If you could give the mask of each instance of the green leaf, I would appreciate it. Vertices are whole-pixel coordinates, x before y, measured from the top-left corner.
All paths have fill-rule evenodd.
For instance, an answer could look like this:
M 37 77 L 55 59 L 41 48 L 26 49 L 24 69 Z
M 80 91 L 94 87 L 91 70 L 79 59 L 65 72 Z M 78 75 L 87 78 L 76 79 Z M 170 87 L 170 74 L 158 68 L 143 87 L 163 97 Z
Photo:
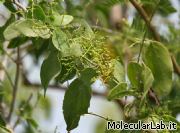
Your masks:
M 66 60 L 62 62 L 62 67 L 61 72 L 56 78 L 56 80 L 62 84 L 63 83 L 68 80 L 70 80 L 75 77 L 76 73 L 76 69 L 73 67 L 71 67 L 75 65 L 74 64 L 66 65 L 67 64 L 73 60 L 69 61 L 71 60 Z
M 142 70 L 143 70 L 141 65 L 137 63 L 133 62 L 130 62 L 128 65 L 127 71 L 128 77 L 131 83 L 132 87 L 137 88 L 142 88 L 143 87 L 142 84 L 143 84 L 142 77 Z
M 152 87 L 154 79 L 153 75 L 150 69 L 146 66 L 145 65 L 144 63 L 143 67 L 142 78 L 143 82 L 144 92 L 142 98 L 142 100 L 140 101 L 142 101 L 148 92 L 148 90 Z
M 79 22 L 84 29 L 84 36 L 86 37 L 90 37 L 91 38 L 95 37 L 94 33 L 90 26 L 86 21 L 82 20 L 79 21 Z
M 52 40 L 53 44 L 55 48 L 63 53 L 67 53 L 67 49 L 69 49 L 68 38 L 66 34 L 61 30 L 59 29 L 61 28 L 58 28 L 53 31 Z
M 16 25 L 20 23 L 22 21 L 19 20 L 17 21 L 16 21 L 11 24 L 5 29 L 4 33 L 3 33 L 6 40 L 10 40 L 19 36 L 20 34 L 20 32 L 16 29 Z
M 45 59 L 42 64 L 40 74 L 42 86 L 44 87 L 44 91 L 46 92 L 46 90 L 50 81 L 61 72 L 61 65 L 58 59 L 58 57 L 57 52 L 53 51 L 49 54 L 48 58 Z
M 5 126 L 6 124 L 4 120 L 1 115 L 0 113 L 0 124 L 1 126 Z
M 176 10 L 171 3 L 171 1 L 169 0 L 159 0 L 161 1 L 153 0 L 141 0 L 142 4 L 145 6 L 146 10 L 150 11 L 154 11 L 152 10 L 155 9 L 156 5 L 158 4 L 158 6 L 157 10 L 161 15 L 166 16 L 170 15 L 171 13 L 175 13 L 176 11 Z M 159 5 L 158 3 L 159 2 Z
M 28 19 L 24 20 L 19 20 L 9 25 L 4 32 L 5 33 L 3 33 L 6 40 L 10 40 L 17 37 L 22 34 L 23 35 L 29 37 L 40 37 L 46 39 L 50 37 L 50 29 L 45 25 L 41 22 L 36 20 Z
M 80 116 L 88 112 L 88 107 L 90 106 L 91 92 L 92 92 L 91 89 L 92 78 L 96 76 L 96 72 L 91 68 L 88 68 L 81 72 L 81 76 L 73 81 L 70 85 L 68 89 L 65 94 L 63 104 L 63 111 L 65 122 L 66 120 L 67 128 L 65 128 L 69 131 L 77 127 L 80 119 Z
M 36 5 L 34 5 L 33 8 L 33 14 L 31 9 L 30 11 L 29 9 L 28 13 L 28 17 L 34 19 L 41 20 L 41 21 L 45 21 L 46 17 L 46 16 L 43 10 L 40 6 Z M 33 18 L 32 17 L 33 15 Z
M 72 22 L 73 20 L 73 16 L 69 15 L 60 15 L 59 13 L 55 12 L 53 12 L 53 24 L 57 26 L 64 26 Z
M 132 62 L 128 64 L 128 77 L 131 83 L 132 87 L 137 88 L 141 90 L 143 89 L 143 95 L 141 101 L 142 104 L 143 100 L 148 92 L 148 90 L 152 87 L 154 79 L 153 75 L 150 69 L 144 64 L 141 65 L 135 62 Z
M 47 26 L 42 23 L 42 22 L 34 20 L 28 19 L 27 20 L 23 20 L 19 23 L 16 25 L 16 29 L 22 34 L 29 37 L 40 37 L 46 39 L 50 37 L 50 31 L 47 27 Z
M 19 37 L 12 39 L 9 43 L 8 48 L 15 48 L 25 43 L 26 41 L 27 43 L 28 38 L 26 37 Z
M 16 9 L 13 4 L 11 0 L 5 0 L 3 4 L 7 7 L 6 8 L 12 12 L 16 12 Z
M 38 127 L 38 125 L 36 121 L 35 120 L 31 118 L 27 118 L 26 120 L 28 124 L 35 128 L 36 130 Z
M 171 60 L 171 58 L 168 51 L 166 47 L 161 44 L 159 44 L 153 43 L 148 46 L 145 52 L 144 59 L 145 63 L 151 70 L 153 74 L 154 78 L 153 89 L 158 96 L 164 96 L 168 95 L 171 90 L 172 80 L 172 76 L 173 68 Z
M 171 3 L 170 0 L 160 0 L 159 6 L 158 9 L 161 14 L 165 16 L 169 15 L 169 14 L 177 12 L 176 11 L 176 10 Z
M 125 82 L 125 75 L 124 68 L 120 62 L 116 60 L 113 60 L 114 64 L 114 68 L 113 75 L 115 79 L 119 82 Z
M 4 0 L 0 0 L 0 3 L 4 3 L 6 1 Z
M 169 121 L 174 122 L 177 124 L 176 127 L 177 131 L 176 129 L 177 133 L 179 133 L 180 131 L 180 123 L 176 118 L 171 116 L 172 115 L 165 115 L 161 116 L 161 120 L 162 119 L 162 117 L 165 122 L 171 122 Z
M 110 91 L 108 95 L 108 100 L 111 100 L 121 98 L 128 95 L 134 95 L 134 93 L 135 95 L 134 90 L 129 90 L 131 89 L 127 90 L 127 83 L 121 83 L 119 84 L 112 89 Z
M 13 133 L 11 131 L 4 126 L 0 125 L 0 132 L 3 133 Z
M 69 43 L 68 40 L 68 36 L 63 31 L 58 28 L 56 29 L 55 29 L 53 33 L 52 40 L 54 46 L 57 50 L 61 51 L 62 57 L 73 56 L 77 56 L 77 57 L 82 55 L 81 44 L 74 42 Z

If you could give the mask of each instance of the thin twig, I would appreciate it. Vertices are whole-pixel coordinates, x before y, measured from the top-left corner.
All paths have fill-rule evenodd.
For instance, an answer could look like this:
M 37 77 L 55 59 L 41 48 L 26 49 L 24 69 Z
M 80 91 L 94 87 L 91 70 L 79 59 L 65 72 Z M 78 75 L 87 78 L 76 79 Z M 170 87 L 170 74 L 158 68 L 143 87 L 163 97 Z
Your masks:
M 171 54 L 172 64 L 173 62 L 174 71 L 179 77 L 180 75 L 180 68 L 177 62 L 176 61 L 175 57 L 172 55 Z
M 27 78 L 25 73 L 22 73 L 23 79 L 23 81 L 24 85 L 28 86 L 32 88 L 39 88 L 43 86 L 39 83 L 31 83 L 28 78 Z M 61 85 L 55 84 L 51 84 L 50 86 L 49 84 L 49 89 L 59 90 L 66 91 L 67 89 L 68 88 Z M 93 90 L 92 93 L 93 96 L 98 96 L 99 97 L 106 98 L 108 93 L 106 92 L 103 93 L 99 92 Z M 124 104 L 123 100 L 118 99 L 114 101 L 120 106 L 118 107 L 123 108 L 125 104 Z
M 154 99 L 154 100 L 157 106 L 158 105 L 159 106 L 160 105 L 160 101 L 154 92 L 152 88 L 150 88 L 148 92 L 148 96 L 153 99 Z
M 137 63 L 139 63 L 141 55 L 142 52 L 145 39 L 146 38 L 147 30 L 145 30 L 142 41 L 141 40 L 140 48 L 137 60 Z
M 24 104 L 20 106 L 19 111 L 20 109 L 22 115 L 24 112 L 25 107 L 28 105 L 33 96 L 32 92 Z M 20 121 L 21 119 L 20 115 L 19 115 L 13 127 L 13 131 L 14 130 Z
M 98 117 L 107 121 L 110 121 L 110 119 L 100 115 L 90 112 L 89 112 L 84 115 L 88 114 L 86 115 L 92 115 Z
M 147 14 L 143 8 L 134 0 L 130 0 L 130 1 L 132 4 L 137 10 L 144 20 L 148 26 L 148 27 L 151 31 L 155 40 L 159 42 L 160 42 L 160 37 L 158 33 L 157 33 L 155 29 L 152 25 L 153 24 L 149 23 L 149 18 Z M 178 76 L 180 76 L 180 68 L 178 64 L 177 64 L 175 59 L 172 55 L 171 58 L 173 65 L 174 72 L 177 73 Z
M 0 46 L 0 50 L 1 50 L 6 54 L 8 58 L 10 58 L 11 61 L 15 63 L 17 62 L 11 57 L 11 54 L 10 54 L 5 50 L 1 47 L 3 46 Z
M 151 24 L 151 20 L 155 12 L 154 10 L 154 12 L 150 18 L 149 17 L 146 12 L 136 1 L 137 0 L 130 0 L 130 1 L 134 7 L 135 7 L 138 12 L 142 17 L 146 23 L 147 27 L 148 26 L 152 33 L 155 40 L 160 42 L 160 37 L 158 33 L 157 33 L 155 29 Z M 150 88 L 148 92 L 149 96 L 153 98 L 158 106 L 160 105 L 160 101 L 156 94 L 154 92 L 152 88 Z M 159 3 L 158 1 L 157 7 L 154 9 L 158 9 L 157 8 L 159 4 Z
M 153 36 L 155 39 L 155 40 L 160 41 L 160 37 L 158 33 L 157 33 L 155 29 L 152 25 L 153 24 L 149 23 L 150 18 L 149 17 L 145 10 L 135 1 L 137 0 L 130 0 L 130 1 L 134 7 L 135 7 L 138 12 L 142 17 L 151 31 Z
M 141 54 L 143 49 L 144 43 L 147 33 L 147 29 L 145 29 L 145 32 L 140 46 L 140 49 L 137 61 L 139 64 Z M 151 15 L 148 23 L 149 23 L 150 26 L 151 24 L 151 22 L 154 15 L 159 5 L 160 1 L 161 0 L 159 0 L 157 4 L 156 5 L 156 6 L 153 11 Z
M 20 49 L 18 46 L 17 51 L 17 59 L 16 63 L 17 61 L 16 66 L 16 72 L 14 86 L 12 94 L 12 98 L 10 108 L 9 114 L 7 118 L 7 121 L 10 122 L 12 116 L 12 112 L 13 113 L 16 100 L 17 91 L 18 89 L 18 85 L 20 73 Z
M 0 69 L 1 67 L 4 71 L 9 81 L 11 86 L 12 86 L 13 89 L 14 87 L 14 85 L 10 75 L 2 63 L 0 61 Z

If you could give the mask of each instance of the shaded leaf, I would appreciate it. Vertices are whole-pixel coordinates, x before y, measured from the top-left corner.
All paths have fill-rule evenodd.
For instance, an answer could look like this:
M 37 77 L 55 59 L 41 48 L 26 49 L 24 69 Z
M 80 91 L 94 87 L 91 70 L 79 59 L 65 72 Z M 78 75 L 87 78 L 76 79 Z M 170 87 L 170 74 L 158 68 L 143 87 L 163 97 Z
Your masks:
M 6 124 L 4 120 L 0 114 L 0 124 L 1 126 L 5 126 Z
M 33 7 L 34 11 L 33 10 L 34 15 L 33 15 L 35 19 L 43 21 L 45 21 L 46 17 L 46 16 L 42 8 L 41 7 L 36 5 L 36 6 Z
M 73 61 L 71 60 L 63 60 L 62 63 L 62 67 L 61 72 L 56 78 L 57 81 L 61 83 L 63 83 L 68 80 L 71 80 L 74 76 L 75 78 L 76 72 L 76 70 L 73 66 L 75 65 Z M 69 64 L 69 63 L 71 62 L 71 64 L 70 65 L 66 65 Z
M 15 48 L 25 43 L 26 41 L 27 43 L 28 38 L 26 37 L 19 37 L 12 39 L 9 43 L 8 48 Z
M 158 9 L 161 14 L 166 16 L 172 13 L 175 13 L 176 11 L 176 10 L 171 3 L 170 0 L 160 0 L 159 6 Z
M 31 118 L 27 118 L 26 120 L 28 123 L 30 125 L 36 129 L 37 129 L 38 125 L 36 121 L 35 120 Z
M 157 0 L 141 0 L 141 1 L 145 7 L 145 8 L 147 11 L 152 13 L 153 9 L 155 9 L 156 5 L 158 4 L 158 6 L 157 11 L 162 15 L 167 16 L 171 14 L 171 13 L 175 13 L 176 11 L 176 10 L 171 3 L 171 1 L 169 0 L 160 0 L 159 3 L 159 5 Z
M 96 72 L 92 69 L 90 68 L 88 68 L 83 71 L 82 70 L 81 76 L 72 82 L 69 87 L 65 94 L 63 104 L 63 111 L 65 122 L 66 120 L 67 128 L 65 128 L 69 131 L 77 127 L 78 125 L 79 119 L 80 121 L 80 116 L 88 112 L 88 108 L 90 104 L 91 94 L 91 89 L 90 84 L 91 86 L 92 81 L 91 81 L 94 76 L 96 76 Z
M 127 83 L 121 83 L 119 84 L 112 89 L 110 91 L 108 95 L 108 100 L 111 100 L 121 98 L 128 95 L 134 95 L 134 93 L 135 95 L 134 90 L 129 90 L 131 89 L 127 90 Z
M 148 90 L 152 87 L 154 79 L 153 75 L 151 71 L 147 66 L 143 65 L 143 69 L 142 76 L 143 83 L 144 91 L 142 99 L 144 99 L 144 98 L 148 92 Z
M 148 90 L 152 87 L 154 80 L 154 78 L 152 73 L 150 69 L 146 66 L 144 65 L 146 64 L 143 64 L 142 79 L 143 83 L 144 91 L 142 98 L 143 100 L 144 98 L 148 92 Z
M 40 74 L 42 86 L 44 87 L 44 91 L 46 92 L 46 90 L 50 81 L 56 76 L 60 73 L 61 69 L 61 65 L 58 59 L 58 57 L 57 52 L 52 51 L 49 55 L 48 58 L 45 59 L 42 64 Z
M 16 10 L 14 6 L 13 5 L 12 1 L 10 0 L 5 0 L 3 4 L 9 9 L 7 10 L 10 10 L 12 12 L 16 12 Z
M 127 71 L 128 77 L 131 83 L 132 87 L 138 88 L 142 88 L 143 87 L 142 84 L 143 84 L 142 77 L 142 70 L 143 70 L 141 65 L 137 63 L 133 62 L 130 62 L 128 65 L 128 70 Z
M 144 64 L 141 65 L 135 62 L 132 62 L 128 64 L 128 77 L 131 83 L 132 87 L 137 88 L 144 91 L 143 92 L 143 93 L 140 105 L 142 104 L 145 97 L 148 92 L 148 90 L 152 87 L 154 79 L 153 75 L 150 69 Z

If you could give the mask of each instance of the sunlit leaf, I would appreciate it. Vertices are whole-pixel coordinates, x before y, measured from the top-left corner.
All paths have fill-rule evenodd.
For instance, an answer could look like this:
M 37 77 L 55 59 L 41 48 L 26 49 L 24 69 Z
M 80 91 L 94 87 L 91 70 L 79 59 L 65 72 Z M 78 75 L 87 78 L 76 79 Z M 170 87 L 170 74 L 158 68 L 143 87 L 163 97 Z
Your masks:
M 10 40 L 19 36 L 20 34 L 20 33 L 16 28 L 16 24 L 18 24 L 22 21 L 18 20 L 20 21 L 17 21 L 9 25 L 4 32 L 5 33 L 3 33 L 6 40 Z
M 114 68 L 113 75 L 115 79 L 119 82 L 124 82 L 125 80 L 125 75 L 124 68 L 120 62 L 116 60 L 114 60 L 113 64 L 114 62 Z
M 50 37 L 50 31 L 48 27 L 42 23 L 42 22 L 30 19 L 25 19 L 27 20 L 20 20 L 16 21 L 8 26 L 4 32 L 5 33 L 3 33 L 6 40 L 10 40 L 17 37 L 21 35 L 21 34 L 28 37 L 40 37 L 46 39 Z
M 146 64 L 151 70 L 153 74 L 154 78 L 153 88 L 157 95 L 159 96 L 163 96 L 168 95 L 171 90 L 172 80 L 172 76 L 173 68 L 171 60 L 171 58 L 168 51 L 166 47 L 161 44 L 156 44 L 155 42 L 154 44 L 150 44 L 147 48 L 145 52 L 144 59 L 144 60 Z
M 53 46 L 54 44 L 55 48 L 59 50 L 59 52 L 60 50 L 63 57 L 70 56 L 81 56 L 82 54 L 81 45 L 79 43 L 73 42 L 70 43 L 68 40 L 68 37 L 65 32 L 64 32 L 58 28 L 54 30 L 52 38 Z
M 61 30 L 58 28 L 54 30 L 52 38 L 52 41 L 55 48 L 63 53 L 67 53 L 68 48 L 69 50 L 68 38 L 66 34 Z
M 60 15 L 59 13 L 55 12 L 53 12 L 53 18 L 54 16 L 53 20 L 53 24 L 59 26 L 64 26 L 72 22 L 73 18 L 73 16 L 69 15 Z

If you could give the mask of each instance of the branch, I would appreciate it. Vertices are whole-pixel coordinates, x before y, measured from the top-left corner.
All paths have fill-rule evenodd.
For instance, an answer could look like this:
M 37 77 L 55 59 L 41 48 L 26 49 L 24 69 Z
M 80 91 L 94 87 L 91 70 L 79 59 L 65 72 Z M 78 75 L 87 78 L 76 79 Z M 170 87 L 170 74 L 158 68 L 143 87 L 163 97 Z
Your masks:
M 12 0 L 13 3 L 19 8 L 26 12 L 27 10 L 22 4 L 21 6 L 21 2 L 20 4 L 17 0 Z
M 25 75 L 25 73 L 22 73 L 23 77 L 23 81 L 24 85 L 36 88 L 38 88 L 42 87 L 42 85 L 38 83 L 31 83 L 27 78 Z M 51 89 L 58 90 L 66 91 L 68 88 L 61 85 L 53 84 L 55 85 L 49 85 L 50 90 Z M 96 91 L 92 91 L 92 95 L 94 96 L 103 97 L 101 98 L 106 98 L 107 96 L 107 92 L 103 93 L 98 92 Z M 118 104 L 118 106 L 121 108 L 123 108 L 125 104 L 123 100 L 118 99 L 114 101 Z
M 12 88 L 14 88 L 14 86 L 13 82 L 9 73 L 3 64 L 3 63 L 0 62 L 0 71 L 1 69 L 2 68 L 6 75 L 8 80 L 9 80 L 9 82 Z
M 173 65 L 174 71 L 179 77 L 180 75 L 180 68 L 174 56 L 172 54 L 171 57 Z
M 137 0 L 130 0 L 131 4 L 135 7 L 138 12 L 144 20 L 146 23 L 146 24 L 151 31 L 155 40 L 160 42 L 160 37 L 158 33 L 157 33 L 155 29 L 150 22 L 151 20 L 151 18 L 149 18 L 146 12 L 136 1 Z M 173 65 L 174 72 L 178 74 L 176 75 L 179 75 L 180 77 L 180 67 L 178 65 L 174 56 L 171 56 L 171 58 Z M 159 102 L 159 101 L 158 97 L 154 94 L 153 94 L 154 93 L 152 89 L 150 89 L 149 93 L 149 97 L 150 95 L 152 98 L 152 93 L 154 98 L 154 101 L 155 99 L 157 105 L 161 104 Z
M 158 3 L 157 6 L 154 11 L 152 15 L 149 17 L 145 10 L 134 0 L 130 0 L 130 1 L 132 4 L 136 9 L 140 15 L 141 15 L 149 29 L 151 30 L 153 36 L 156 41 L 160 41 L 160 37 L 158 33 L 156 32 L 155 28 L 151 25 L 151 21 L 154 14 L 158 6 Z M 156 104 L 157 105 L 159 106 L 160 105 L 160 101 L 156 94 L 154 92 L 152 88 L 150 88 L 148 92 L 149 97 L 154 99 L 154 100 Z M 143 42 L 145 39 L 146 32 L 145 32 L 142 43 L 143 45 Z M 140 47 L 140 53 L 142 49 Z M 139 62 L 139 58 L 138 57 L 138 62 Z M 137 56 L 139 57 L 141 55 Z
M 137 0 L 129 0 L 131 3 L 136 9 L 141 16 L 144 20 L 146 23 L 146 24 L 152 33 L 153 36 L 155 40 L 160 42 L 160 37 L 158 33 L 157 33 L 155 29 L 150 22 L 150 19 L 146 12 L 136 1 Z M 171 58 L 173 65 L 174 72 L 179 76 L 180 76 L 180 68 L 176 61 L 176 60 L 172 55 Z
M 91 112 L 89 112 L 84 115 L 92 115 L 98 117 L 107 121 L 110 121 L 111 119 L 105 117 Z
M 17 57 L 16 68 L 16 72 L 14 84 L 12 97 L 10 108 L 9 114 L 7 118 L 7 121 L 10 122 L 12 116 L 12 112 L 13 113 L 16 100 L 16 98 L 18 87 L 19 78 L 20 72 L 20 49 L 18 46 L 17 51 Z
M 156 41 L 160 41 L 160 37 L 158 33 L 157 33 L 155 29 L 150 22 L 150 19 L 148 15 L 144 9 L 134 0 L 130 0 L 131 4 L 135 7 L 138 12 L 139 13 L 146 23 L 148 27 L 152 33 L 152 34 Z
M 14 130 L 19 123 L 21 119 L 21 117 L 23 114 L 26 107 L 30 102 L 33 96 L 32 92 L 24 104 L 22 104 L 19 108 L 21 115 L 20 114 L 14 124 L 13 129 Z
M 51 85 L 48 86 L 48 87 L 53 90 L 59 90 L 66 91 L 68 88 L 67 87 L 55 84 Z M 32 83 L 28 81 L 29 82 L 25 81 L 24 80 L 24 85 L 36 88 L 38 88 L 42 87 L 42 85 L 38 83 Z M 106 97 L 106 93 L 102 93 L 94 91 L 92 92 L 93 96 L 99 96 L 105 98 Z

